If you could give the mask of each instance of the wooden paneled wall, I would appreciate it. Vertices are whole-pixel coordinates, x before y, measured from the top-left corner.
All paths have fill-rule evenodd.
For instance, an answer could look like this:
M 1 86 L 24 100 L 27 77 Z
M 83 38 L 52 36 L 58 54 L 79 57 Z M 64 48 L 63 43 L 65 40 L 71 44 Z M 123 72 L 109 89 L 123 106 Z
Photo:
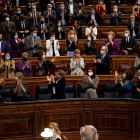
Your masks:
M 80 140 L 79 130 L 81 126 L 88 125 L 92 125 L 96 127 L 100 136 L 98 140 L 139 140 L 140 132 L 140 105 L 138 101 L 133 101 L 129 100 L 125 101 L 95 100 L 86 101 L 82 100 L 81 101 L 77 100 L 73 100 L 69 101 L 42 102 L 30 103 L 25 104 L 19 103 L 14 105 L 12 104 L 7 105 L 3 104 L 0 107 L 0 139 L 3 140 L 43 140 L 40 135 L 44 128 L 48 127 L 48 122 L 55 122 L 59 124 L 60 129 L 63 133 L 70 140 Z

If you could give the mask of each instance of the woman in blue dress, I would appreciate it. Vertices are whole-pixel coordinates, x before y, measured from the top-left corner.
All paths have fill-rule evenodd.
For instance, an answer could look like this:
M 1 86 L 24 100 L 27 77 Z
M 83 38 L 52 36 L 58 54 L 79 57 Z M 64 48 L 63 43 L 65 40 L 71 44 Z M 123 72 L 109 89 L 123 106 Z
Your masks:
M 129 69 L 127 71 L 126 69 L 124 76 L 123 74 L 123 78 L 122 80 L 122 76 L 117 73 L 119 72 L 115 71 L 115 83 L 116 87 L 121 87 L 122 91 L 122 98 L 131 98 L 132 97 L 132 93 L 131 93 L 133 86 L 133 80 L 132 80 L 134 76 L 133 71 Z

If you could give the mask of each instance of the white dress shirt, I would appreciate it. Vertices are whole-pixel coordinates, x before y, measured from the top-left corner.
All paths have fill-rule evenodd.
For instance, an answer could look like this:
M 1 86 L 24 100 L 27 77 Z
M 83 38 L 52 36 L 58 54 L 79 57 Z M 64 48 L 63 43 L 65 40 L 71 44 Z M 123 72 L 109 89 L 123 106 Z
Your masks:
M 74 3 L 70 4 L 70 15 L 74 14 L 73 13 L 73 4 Z
M 132 28 L 131 26 L 132 30 L 133 28 L 132 35 L 133 37 L 137 37 L 136 36 L 134 28 L 135 24 Z M 133 22 L 135 23 L 135 21 Z
M 95 38 L 96 40 L 97 32 L 97 28 L 96 27 L 92 28 L 92 27 L 87 27 L 85 31 L 85 36 L 88 36 L 86 35 L 91 34 L 91 28 L 93 29 L 92 35 L 94 40 Z

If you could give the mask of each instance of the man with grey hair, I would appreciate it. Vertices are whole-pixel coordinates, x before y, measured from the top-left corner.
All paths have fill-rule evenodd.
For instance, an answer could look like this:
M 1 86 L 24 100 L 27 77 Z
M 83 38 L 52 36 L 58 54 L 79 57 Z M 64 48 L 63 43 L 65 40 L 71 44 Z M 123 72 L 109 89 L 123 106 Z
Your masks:
M 112 58 L 107 54 L 108 52 L 108 47 L 106 46 L 102 46 L 100 53 L 101 54 L 99 54 L 95 57 L 97 58 L 93 60 L 93 65 L 96 66 L 97 66 L 96 74 L 99 75 L 110 75 L 110 67 L 112 60 Z
M 98 140 L 99 136 L 99 133 L 98 135 L 97 130 L 94 126 L 90 125 L 85 125 L 85 126 L 80 128 L 80 130 L 81 140 Z
M 47 9 L 48 10 L 44 11 L 43 16 L 45 18 L 45 22 L 51 26 L 55 26 L 56 14 L 57 13 L 53 10 L 52 9 L 52 5 L 50 4 L 47 5 Z

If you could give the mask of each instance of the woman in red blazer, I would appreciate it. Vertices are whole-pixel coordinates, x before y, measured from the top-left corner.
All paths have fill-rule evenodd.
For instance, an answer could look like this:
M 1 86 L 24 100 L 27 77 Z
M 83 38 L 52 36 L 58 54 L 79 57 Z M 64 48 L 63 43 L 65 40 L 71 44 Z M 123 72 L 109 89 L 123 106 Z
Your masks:
M 105 15 L 106 13 L 106 5 L 105 5 L 103 0 L 100 0 L 96 6 L 96 12 L 98 12 L 102 15 Z

